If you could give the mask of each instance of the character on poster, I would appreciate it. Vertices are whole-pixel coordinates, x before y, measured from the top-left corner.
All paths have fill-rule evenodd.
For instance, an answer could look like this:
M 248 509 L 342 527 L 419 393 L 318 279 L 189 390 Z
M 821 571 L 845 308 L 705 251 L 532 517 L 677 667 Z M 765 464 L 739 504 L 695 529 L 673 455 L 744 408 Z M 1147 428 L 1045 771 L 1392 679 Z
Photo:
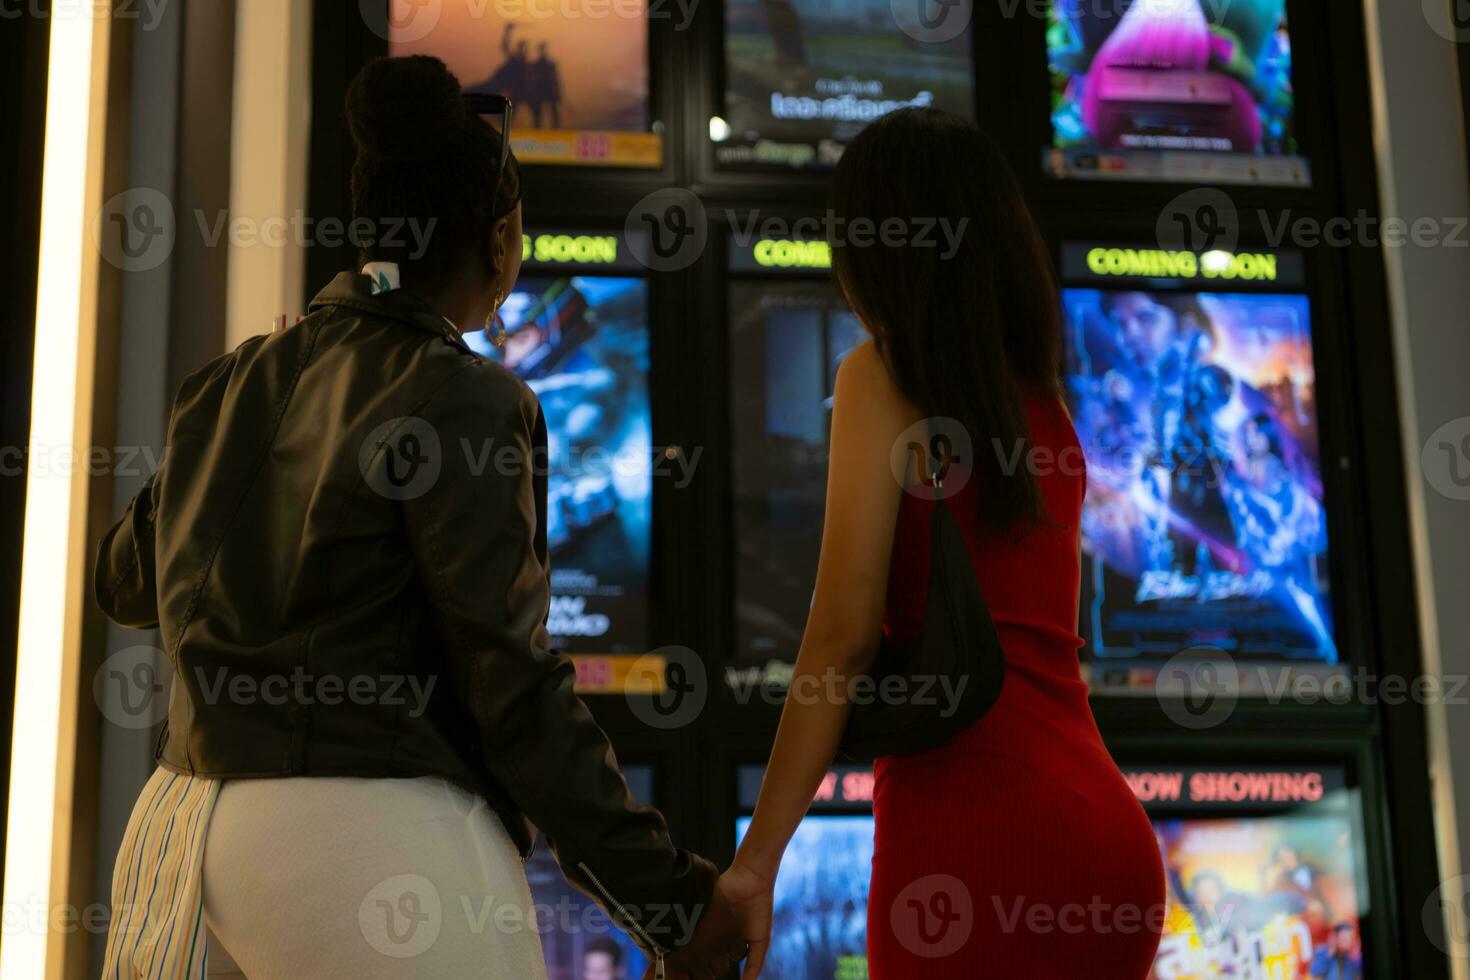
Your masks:
M 432 5 L 433 29 L 424 34 L 418 28 L 426 14 L 422 0 L 392 0 L 390 53 L 395 56 L 428 55 L 442 59 L 468 92 L 504 95 L 513 103 L 511 145 L 521 163 L 658 167 L 662 161 L 662 136 L 653 130 L 649 99 L 649 26 L 646 0 L 623 2 L 616 11 L 579 11 L 566 7 L 491 4 L 472 0 L 438 0 Z
M 1054 146 L 1106 150 L 1146 149 L 1284 155 L 1296 154 L 1290 44 L 1284 0 L 1236 0 L 1227 4 L 1196 0 L 1129 0 L 1104 6 L 1081 0 L 1054 0 L 1048 38 L 1054 88 L 1053 111 Z
M 506 331 L 502 348 L 491 344 L 481 331 L 466 337 L 481 353 L 499 361 L 526 381 L 538 397 L 547 424 L 549 457 L 547 536 L 551 560 L 552 602 L 548 624 L 554 643 L 567 652 L 595 654 L 643 652 L 647 642 L 647 589 L 652 509 L 652 434 L 648 387 L 649 355 L 646 283 L 639 279 L 576 277 L 545 279 L 525 277 L 499 310 Z
M 1063 296 L 1070 362 L 1066 375 L 1075 424 L 1088 460 L 1089 489 L 1082 525 L 1088 561 L 1101 564 L 1089 577 L 1092 605 L 1086 618 L 1094 654 L 1127 657 L 1148 649 L 1170 653 L 1202 641 L 1255 653 L 1336 661 L 1326 568 L 1327 540 L 1318 455 L 1309 307 L 1304 297 L 1070 289 Z
M 1285 980 L 1338 976 L 1361 980 L 1362 959 L 1357 933 L 1359 910 L 1350 826 L 1341 816 L 1291 816 L 1211 820 L 1165 820 L 1154 823 L 1165 859 L 1170 907 L 1152 976 L 1156 980 L 1220 980 L 1224 978 L 1281 978 Z

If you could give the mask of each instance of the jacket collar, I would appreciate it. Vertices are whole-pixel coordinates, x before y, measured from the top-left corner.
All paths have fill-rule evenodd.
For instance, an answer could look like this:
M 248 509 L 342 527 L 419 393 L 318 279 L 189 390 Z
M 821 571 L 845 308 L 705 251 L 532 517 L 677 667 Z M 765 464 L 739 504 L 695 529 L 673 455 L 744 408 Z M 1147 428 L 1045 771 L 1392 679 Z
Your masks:
M 368 276 L 345 270 L 338 274 L 310 303 L 309 312 L 330 306 L 342 306 L 367 314 L 400 321 L 442 337 L 455 346 L 467 352 L 474 353 L 454 325 L 411 291 L 400 289 L 374 294 L 372 290 L 372 281 Z

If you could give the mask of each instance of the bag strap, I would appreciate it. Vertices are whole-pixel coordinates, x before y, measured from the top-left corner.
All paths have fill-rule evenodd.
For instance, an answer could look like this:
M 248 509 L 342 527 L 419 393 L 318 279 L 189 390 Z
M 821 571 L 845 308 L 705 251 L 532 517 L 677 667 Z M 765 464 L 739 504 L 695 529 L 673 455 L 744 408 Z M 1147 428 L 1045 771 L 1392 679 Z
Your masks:
M 939 506 L 948 507 L 943 489 L 943 476 L 948 469 L 952 458 L 952 451 L 940 461 L 940 468 L 934 472 L 931 480 L 927 481 L 934 492 L 934 499 Z M 933 451 L 936 441 L 942 439 L 947 449 L 951 449 L 948 438 L 942 433 L 935 430 L 935 419 L 931 417 L 926 420 L 928 436 L 928 443 L 924 448 L 926 461 L 933 455 Z

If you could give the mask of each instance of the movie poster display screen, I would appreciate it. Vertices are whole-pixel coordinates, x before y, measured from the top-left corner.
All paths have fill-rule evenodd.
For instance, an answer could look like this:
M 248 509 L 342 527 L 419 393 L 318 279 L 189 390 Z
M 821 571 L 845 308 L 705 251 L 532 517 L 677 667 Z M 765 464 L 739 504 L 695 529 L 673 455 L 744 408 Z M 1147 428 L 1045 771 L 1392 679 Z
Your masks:
M 1167 890 L 1163 936 L 1151 975 L 1154 980 L 1221 980 L 1240 977 L 1293 979 L 1328 978 L 1365 979 L 1360 922 L 1368 910 L 1360 813 L 1355 792 L 1346 788 L 1343 770 L 1331 767 L 1124 767 L 1125 776 L 1151 816 L 1165 865 Z
M 1082 629 L 1096 684 L 1151 687 L 1158 665 L 1183 650 L 1199 648 L 1231 657 L 1246 671 L 1242 690 L 1267 679 L 1251 667 L 1283 663 L 1329 667 L 1338 663 L 1328 573 L 1328 535 L 1321 468 L 1310 303 L 1301 293 L 1301 261 L 1298 253 L 1204 253 L 1072 244 L 1064 246 L 1062 307 L 1068 360 L 1066 382 L 1070 406 L 1087 462 L 1088 490 L 1083 512 Z
M 1052 143 L 1045 153 L 1046 170 L 1059 177 L 1309 186 L 1310 166 L 1301 155 L 1296 132 L 1292 53 L 1285 0 L 1243 0 L 1221 4 L 1207 0 L 1121 0 L 1103 5 L 1084 0 L 1052 0 L 1048 25 Z
M 732 439 L 735 459 L 733 470 L 736 646 L 732 681 L 784 685 L 800 645 L 815 582 L 824 516 L 831 405 L 837 369 L 845 354 L 867 337 L 859 321 L 844 304 L 834 286 L 818 266 L 778 264 L 804 254 L 797 245 L 759 241 L 744 251 L 746 266 L 783 274 L 780 278 L 733 278 L 729 292 Z
M 548 980 L 635 980 L 643 976 L 649 965 L 649 958 L 624 930 L 614 923 L 602 908 L 567 882 L 549 848 L 542 840 L 525 863 L 524 869 L 531 888 L 533 908 L 546 962 Z M 622 769 L 634 799 L 643 804 L 653 804 L 654 771 L 646 767 L 628 766 Z
M 922 5 L 891 3 L 887 0 L 727 0 L 725 7 L 725 115 L 710 125 L 716 161 L 720 166 L 742 168 L 833 168 L 847 143 L 871 120 L 903 106 L 935 106 L 967 117 L 973 115 L 973 75 L 969 26 L 957 33 L 921 21 Z
M 389 26 L 391 55 L 429 54 L 443 60 L 468 91 L 505 95 L 513 103 L 512 148 L 521 162 L 658 168 L 662 162 L 661 137 L 650 128 L 647 0 L 631 0 L 578 15 L 568 8 L 492 4 L 471 0 L 391 0 Z
M 547 537 L 551 568 L 552 603 L 548 623 L 554 645 L 570 654 L 642 654 L 648 643 L 648 592 L 652 506 L 652 435 L 649 391 L 650 341 L 646 279 L 623 275 L 589 275 L 598 260 L 620 263 L 623 243 L 615 236 L 527 234 L 525 272 L 499 312 L 506 332 L 503 346 L 496 346 L 483 330 L 466 334 L 466 341 L 480 353 L 505 365 L 526 381 L 540 400 L 548 431 Z
M 874 845 L 871 769 L 838 766 L 825 776 L 808 816 L 800 824 L 778 872 L 774 893 L 772 937 L 766 960 L 765 975 L 790 980 L 862 980 L 868 976 L 866 949 L 867 906 Z M 739 800 L 745 813 L 753 812 L 763 772 L 759 766 L 740 769 Z M 741 816 L 736 822 L 737 842 L 749 828 L 750 816 Z

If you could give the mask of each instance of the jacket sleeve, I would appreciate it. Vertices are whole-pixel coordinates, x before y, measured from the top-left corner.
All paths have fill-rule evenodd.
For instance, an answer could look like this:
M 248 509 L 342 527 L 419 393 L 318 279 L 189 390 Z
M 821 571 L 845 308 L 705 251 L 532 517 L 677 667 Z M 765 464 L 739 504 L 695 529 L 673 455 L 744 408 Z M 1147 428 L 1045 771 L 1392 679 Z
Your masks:
M 547 835 L 566 878 L 601 904 L 638 942 L 654 951 L 671 950 L 687 942 L 712 893 L 717 872 L 706 860 L 674 847 L 661 814 L 632 800 L 607 738 L 573 690 L 574 670 L 568 659 L 550 649 L 545 624 L 550 596 L 546 550 L 546 432 L 538 402 L 520 380 L 496 365 L 483 362 L 459 371 L 420 414 L 430 433 L 422 458 L 438 454 L 441 469 L 427 491 L 403 504 L 415 559 L 432 597 L 437 624 L 447 644 L 452 686 L 478 725 L 485 765 L 523 813 Z
M 102 538 L 97 555 L 93 584 L 96 601 L 107 616 L 120 625 L 134 629 L 151 629 L 159 625 L 154 544 L 154 495 L 155 473 L 130 503 L 119 521 Z

